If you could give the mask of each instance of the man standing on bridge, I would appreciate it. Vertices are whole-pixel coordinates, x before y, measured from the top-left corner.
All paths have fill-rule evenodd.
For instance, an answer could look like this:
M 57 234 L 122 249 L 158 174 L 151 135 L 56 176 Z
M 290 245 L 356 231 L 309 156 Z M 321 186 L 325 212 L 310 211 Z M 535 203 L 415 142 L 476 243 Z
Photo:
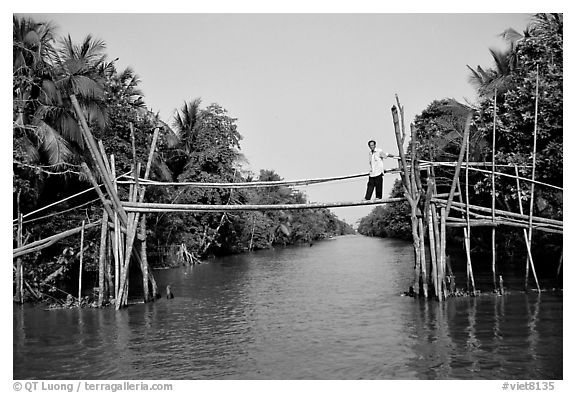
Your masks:
M 382 149 L 376 148 L 376 143 L 373 139 L 367 143 L 370 149 L 369 156 L 370 170 L 365 197 L 365 200 L 371 200 L 375 188 L 376 192 L 376 199 L 382 199 L 384 165 L 383 162 L 383 158 L 394 157 L 391 154 L 383 152 Z

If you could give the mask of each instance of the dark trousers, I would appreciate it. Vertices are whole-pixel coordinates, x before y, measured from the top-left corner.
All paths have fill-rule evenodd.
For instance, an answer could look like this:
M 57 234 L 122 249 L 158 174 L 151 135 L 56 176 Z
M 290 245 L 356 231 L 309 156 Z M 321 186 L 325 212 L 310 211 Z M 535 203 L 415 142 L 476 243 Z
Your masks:
M 383 174 L 381 174 L 378 176 L 373 177 L 369 176 L 368 180 L 366 193 L 365 198 L 365 200 L 370 200 L 372 196 L 374 189 L 376 190 L 376 198 L 380 199 L 382 198 L 383 182 Z

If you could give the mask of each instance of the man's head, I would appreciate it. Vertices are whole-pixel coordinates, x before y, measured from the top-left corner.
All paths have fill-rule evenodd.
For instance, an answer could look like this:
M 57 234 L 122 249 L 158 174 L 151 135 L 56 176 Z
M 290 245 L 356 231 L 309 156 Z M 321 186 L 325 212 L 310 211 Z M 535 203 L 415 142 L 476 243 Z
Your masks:
M 368 145 L 370 149 L 371 150 L 373 151 L 375 149 L 376 143 L 374 140 L 370 140 L 368 143 Z

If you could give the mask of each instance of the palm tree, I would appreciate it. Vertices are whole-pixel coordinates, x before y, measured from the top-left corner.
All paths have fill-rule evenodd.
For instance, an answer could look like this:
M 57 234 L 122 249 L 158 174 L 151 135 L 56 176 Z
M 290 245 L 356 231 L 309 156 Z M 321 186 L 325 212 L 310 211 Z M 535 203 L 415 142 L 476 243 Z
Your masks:
M 95 40 L 89 35 L 79 45 L 75 45 L 69 36 L 61 41 L 59 47 L 54 46 L 54 29 L 50 23 L 38 23 L 31 19 L 13 16 L 13 85 L 15 145 L 21 150 L 18 154 L 30 161 L 57 166 L 66 162 L 73 156 L 73 152 L 82 153 L 83 142 L 77 120 L 69 98 L 70 94 L 76 95 L 89 122 L 103 126 L 106 122 L 106 115 L 103 105 L 104 90 L 102 77 L 97 71 L 105 58 L 103 41 Z
M 495 93 L 498 96 L 513 88 L 512 75 L 517 66 L 518 58 L 517 53 L 518 45 L 524 40 L 528 39 L 531 35 L 530 30 L 526 29 L 522 34 L 511 28 L 509 28 L 499 35 L 506 41 L 508 46 L 505 51 L 501 51 L 494 49 L 489 49 L 494 63 L 493 68 L 485 69 L 478 65 L 475 70 L 468 65 L 471 74 L 469 80 L 476 88 L 480 97 L 493 97 Z
M 13 79 L 14 119 L 17 125 L 23 125 L 26 121 L 25 117 L 26 113 L 38 98 L 45 78 L 49 70 L 48 60 L 54 54 L 53 41 L 53 35 L 54 27 L 49 23 L 38 23 L 29 18 L 19 18 L 13 15 Z
M 44 101 L 56 92 L 52 77 L 52 67 L 50 63 L 55 54 L 53 33 L 55 28 L 49 23 L 38 23 L 30 18 L 20 18 L 13 15 L 13 94 L 14 116 L 14 131 L 16 154 L 32 162 L 44 161 L 51 165 L 63 162 L 71 153 L 67 143 L 53 128 L 48 126 L 39 115 L 44 111 Z
M 199 128 L 200 124 L 199 120 L 201 99 L 197 98 L 190 102 L 184 102 L 183 106 L 176 114 L 173 123 L 173 128 L 168 130 L 167 137 L 168 147 L 170 150 L 166 163 L 172 172 L 173 179 L 177 179 L 179 175 L 183 173 L 194 151 L 195 143 L 199 134 Z
M 106 126 L 107 117 L 104 102 L 104 76 L 98 73 L 104 63 L 106 56 L 104 52 L 105 45 L 103 41 L 94 39 L 88 34 L 80 44 L 74 44 L 69 35 L 61 40 L 54 59 L 54 87 L 53 94 L 45 101 L 45 110 L 42 114 L 45 122 L 56 129 L 67 141 L 75 143 L 82 149 L 83 143 L 77 118 L 70 101 L 70 94 L 76 95 L 87 121 L 102 128 Z

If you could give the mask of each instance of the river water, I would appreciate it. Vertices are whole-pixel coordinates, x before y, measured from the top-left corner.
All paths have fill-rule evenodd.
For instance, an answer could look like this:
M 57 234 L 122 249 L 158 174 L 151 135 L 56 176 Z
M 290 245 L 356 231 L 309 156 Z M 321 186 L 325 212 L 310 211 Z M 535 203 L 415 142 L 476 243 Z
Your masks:
M 47 310 L 36 307 L 13 307 L 13 379 L 505 379 L 563 379 L 563 292 L 525 293 L 513 290 L 507 295 L 453 298 L 441 303 L 400 296 L 412 283 L 413 250 L 409 242 L 358 236 L 345 236 L 317 243 L 312 247 L 294 247 L 221 258 L 193 267 L 155 271 L 161 289 L 170 284 L 176 296 L 172 301 L 163 298 L 154 303 L 133 305 L 118 312 L 111 309 Z

